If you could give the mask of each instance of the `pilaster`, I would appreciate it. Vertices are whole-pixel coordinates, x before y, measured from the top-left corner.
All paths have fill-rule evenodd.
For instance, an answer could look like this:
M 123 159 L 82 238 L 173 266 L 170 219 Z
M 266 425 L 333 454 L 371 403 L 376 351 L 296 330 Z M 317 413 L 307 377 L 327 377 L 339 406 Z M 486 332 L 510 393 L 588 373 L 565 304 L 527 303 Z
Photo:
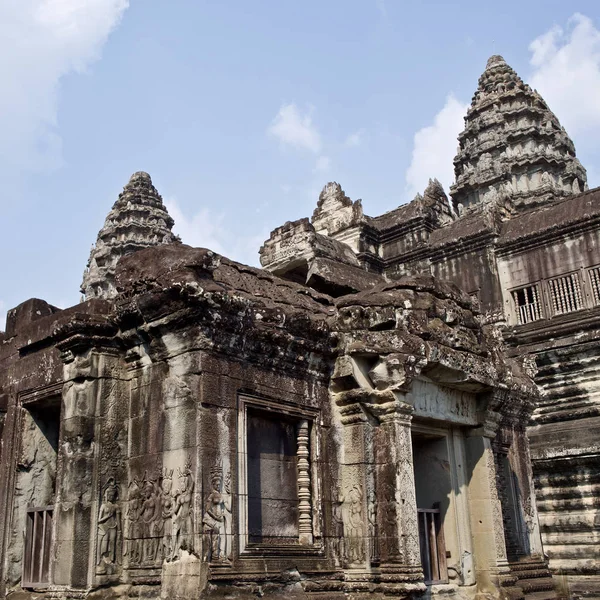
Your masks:
M 502 510 L 497 488 L 496 470 L 492 445 L 500 420 L 500 414 L 488 410 L 480 427 L 472 430 L 466 438 L 466 447 L 469 475 L 468 495 L 471 512 L 471 525 L 475 558 L 475 568 L 478 593 L 499 597 L 500 588 L 512 585 L 516 580 L 511 574 L 507 561 Z

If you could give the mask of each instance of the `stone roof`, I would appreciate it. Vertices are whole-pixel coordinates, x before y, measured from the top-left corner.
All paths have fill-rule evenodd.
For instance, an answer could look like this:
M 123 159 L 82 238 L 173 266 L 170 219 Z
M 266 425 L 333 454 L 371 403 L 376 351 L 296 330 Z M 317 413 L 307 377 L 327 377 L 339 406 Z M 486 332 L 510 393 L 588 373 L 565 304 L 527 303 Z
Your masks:
M 450 189 L 455 207 L 467 208 L 492 203 L 503 207 L 508 214 L 521 209 L 543 204 L 558 197 L 581 192 L 586 186 L 586 172 L 576 157 L 573 143 L 556 117 L 539 94 L 523 81 L 500 55 L 489 58 L 467 113 L 464 130 L 459 136 L 459 148 L 454 161 L 455 183 Z
M 116 281 L 120 293 L 115 300 L 120 329 L 141 327 L 148 331 L 155 327 L 167 331 L 190 326 L 202 326 L 204 333 L 199 342 L 221 352 L 250 356 L 250 350 L 272 354 L 276 350 L 293 361 L 297 361 L 290 349 L 303 353 L 302 361 L 319 361 L 325 371 L 327 360 L 337 354 L 385 355 L 403 364 L 407 373 L 440 368 L 449 379 L 445 383 L 471 389 L 500 386 L 524 389 L 535 395 L 535 389 L 518 362 L 507 358 L 503 351 L 501 338 L 495 326 L 481 323 L 474 300 L 453 284 L 442 282 L 431 276 L 407 276 L 390 283 L 382 282 L 366 290 L 334 298 L 298 283 L 281 278 L 264 270 L 243 265 L 205 249 L 178 244 L 146 249 L 125 258 L 118 265 Z M 269 346 L 275 339 L 279 348 Z
M 600 219 L 600 188 L 595 188 L 584 193 L 566 198 L 554 204 L 536 209 L 512 218 L 503 224 L 499 242 L 501 246 L 526 241 L 530 243 L 535 243 L 537 238 L 550 235 L 554 232 L 561 235 L 568 233 L 569 229 L 574 226 L 580 231 L 582 226 L 588 224 L 597 226 Z
M 417 194 L 412 201 L 382 215 L 375 217 L 367 217 L 369 224 L 381 232 L 387 231 L 417 218 L 430 217 L 437 227 L 451 222 L 455 217 L 443 187 L 437 179 L 429 179 L 428 185 L 422 194 Z

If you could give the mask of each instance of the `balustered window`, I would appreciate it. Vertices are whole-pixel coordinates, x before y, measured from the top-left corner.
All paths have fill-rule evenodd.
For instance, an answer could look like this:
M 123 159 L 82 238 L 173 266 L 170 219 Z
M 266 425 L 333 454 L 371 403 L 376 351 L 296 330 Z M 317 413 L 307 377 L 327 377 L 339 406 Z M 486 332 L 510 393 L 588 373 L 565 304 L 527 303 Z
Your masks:
M 588 270 L 592 290 L 593 298 L 594 305 L 600 305 L 600 267 L 596 267 Z
M 517 321 L 520 325 L 535 321 L 543 318 L 541 303 L 540 287 L 536 284 L 516 290 L 511 292 L 517 316 Z
M 26 526 L 21 587 L 28 588 L 46 587 L 49 583 L 49 574 L 51 558 L 51 549 L 53 506 L 45 506 L 47 507 L 31 508 L 27 509 Z
M 553 279 L 548 282 L 553 312 L 556 315 L 563 314 L 579 310 L 583 307 L 580 282 L 577 272 L 565 276 Z
M 302 411 L 288 410 L 266 401 L 245 398 L 241 400 L 240 415 L 240 429 L 244 434 L 240 439 L 240 501 L 241 549 L 253 552 L 276 546 L 281 548 L 313 544 L 313 519 L 312 514 L 314 482 L 313 469 L 313 414 L 302 414 Z

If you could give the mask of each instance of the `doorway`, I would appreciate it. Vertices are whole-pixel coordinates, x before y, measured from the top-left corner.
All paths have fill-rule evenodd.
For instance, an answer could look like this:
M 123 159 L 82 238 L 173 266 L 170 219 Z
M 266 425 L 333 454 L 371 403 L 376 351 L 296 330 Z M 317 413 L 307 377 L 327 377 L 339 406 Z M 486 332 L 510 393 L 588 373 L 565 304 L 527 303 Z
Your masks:
M 415 483 L 418 515 L 420 552 L 426 585 L 448 582 L 446 534 L 452 491 L 452 484 L 447 436 L 443 434 L 413 431 L 412 436 Z

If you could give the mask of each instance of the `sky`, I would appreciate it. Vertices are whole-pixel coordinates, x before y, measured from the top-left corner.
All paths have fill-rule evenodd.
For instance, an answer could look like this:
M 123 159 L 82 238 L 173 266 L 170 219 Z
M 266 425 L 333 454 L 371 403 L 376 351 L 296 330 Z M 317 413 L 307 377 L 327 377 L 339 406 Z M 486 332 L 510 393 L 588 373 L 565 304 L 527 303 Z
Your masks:
M 452 161 L 465 114 L 489 55 L 500 53 L 524 80 L 539 91 L 572 137 L 592 188 L 600 181 L 600 47 L 600 3 L 596 0 L 461 1 L 349 0 L 168 0 L 0 0 L 0 331 L 8 309 L 34 296 L 64 308 L 80 301 L 79 287 L 89 252 L 111 206 L 134 171 L 147 170 L 176 222 L 175 230 L 187 244 L 209 248 L 241 262 L 258 265 L 258 248 L 276 226 L 312 214 L 320 191 L 327 181 L 338 181 L 352 199 L 362 198 L 365 214 L 378 215 L 410 200 L 436 176 L 447 190 L 453 179 Z

